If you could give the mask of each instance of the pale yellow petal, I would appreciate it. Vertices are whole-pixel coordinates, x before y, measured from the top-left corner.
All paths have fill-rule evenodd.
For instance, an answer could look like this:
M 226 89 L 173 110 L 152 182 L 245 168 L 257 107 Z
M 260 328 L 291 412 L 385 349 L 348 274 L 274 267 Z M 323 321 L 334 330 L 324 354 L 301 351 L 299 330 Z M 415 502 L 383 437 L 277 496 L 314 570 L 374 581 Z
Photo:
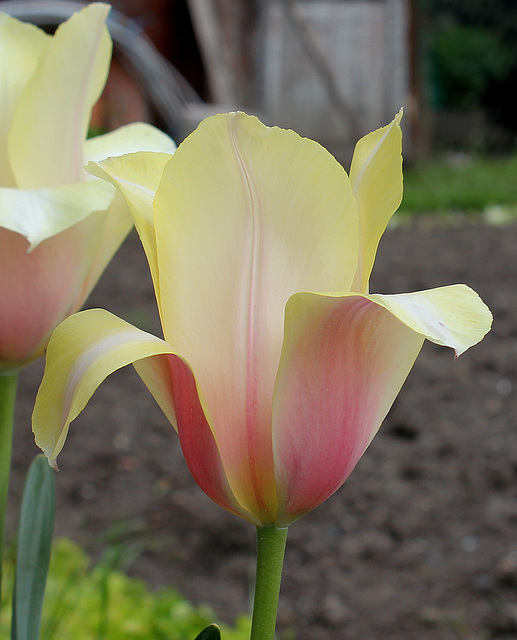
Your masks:
M 255 118 L 238 113 L 208 117 L 180 146 L 167 165 L 154 202 L 162 319 L 166 338 L 192 368 L 232 491 L 243 508 L 254 513 L 272 513 L 275 509 L 270 429 L 272 393 L 282 345 L 284 308 L 289 295 L 300 290 L 348 290 L 355 271 L 357 251 L 357 219 L 348 176 L 332 156 L 318 144 L 289 131 L 264 126 Z M 261 496 L 252 487 L 261 486 Z
M 350 179 L 354 195 L 356 199 L 359 218 L 359 254 L 357 271 L 353 287 L 354 291 L 367 292 L 369 279 L 373 266 L 379 241 L 390 219 L 399 206 L 402 198 L 403 183 L 402 170 L 402 136 L 400 126 L 402 110 L 390 124 L 363 137 L 356 145 L 350 171 Z
M 94 3 L 86 7 L 59 27 L 41 57 L 38 66 L 22 94 L 16 107 L 9 137 L 9 155 L 17 186 L 23 190 L 79 182 L 84 179 L 84 144 L 93 106 L 99 97 L 107 77 L 111 53 L 111 40 L 104 22 L 109 11 L 109 5 Z
M 98 180 L 94 181 L 30 190 L 0 188 L 0 226 L 23 235 L 30 243 L 30 251 L 46 239 L 55 235 L 81 221 L 94 212 L 108 209 L 115 195 L 113 187 L 107 183 Z
M 139 122 L 126 125 L 106 134 L 96 136 L 85 141 L 85 164 L 89 162 L 99 162 L 109 157 L 118 156 L 143 151 L 150 151 L 169 154 L 174 153 L 176 146 L 173 140 L 166 134 L 155 127 L 146 123 Z
M 147 256 L 159 307 L 160 303 L 159 274 L 157 265 L 156 244 L 156 238 L 154 224 L 153 201 L 166 164 L 172 156 L 168 153 L 155 153 L 146 151 L 106 159 L 97 163 L 92 162 L 88 164 L 88 170 L 91 174 L 107 180 L 120 189 L 133 215 L 135 225 L 140 237 Z
M 145 358 L 134 361 L 133 365 L 138 374 L 152 394 L 157 403 L 169 421 L 176 431 L 178 430 L 175 413 L 172 391 L 171 368 L 167 356 L 158 355 L 151 357 Z
M 418 292 L 394 295 L 383 295 L 373 294 L 370 298 L 387 309 L 407 326 L 437 344 L 453 348 L 458 356 L 481 340 L 491 328 L 492 314 L 476 292 L 462 283 Z
M 96 309 L 72 315 L 59 325 L 52 335 L 47 352 L 45 372 L 37 397 L 33 415 L 33 426 L 36 442 L 46 455 L 52 465 L 56 466 L 56 459 L 65 442 L 70 422 L 81 412 L 97 388 L 106 377 L 118 369 L 138 360 L 170 353 L 170 346 L 162 340 L 138 329 L 104 310 Z M 146 381 L 152 388 L 152 378 Z M 157 393 L 162 398 L 162 389 Z
M 175 149 L 175 145 L 171 138 L 153 126 L 143 123 L 135 123 L 120 128 L 110 133 L 87 140 L 85 146 L 86 158 L 91 161 L 88 165 L 92 173 L 120 188 L 109 209 L 97 258 L 85 286 L 84 299 L 95 284 L 113 255 L 132 227 L 133 221 L 130 211 L 134 211 L 137 227 L 147 251 L 151 253 L 151 270 L 155 272 L 155 250 L 154 229 L 152 225 L 152 199 L 162 173 L 163 167 Z M 131 183 L 134 174 L 135 165 L 127 155 L 136 151 L 152 152 L 143 166 L 139 167 L 138 179 L 151 180 L 149 185 Z M 105 167 L 94 163 L 106 159 Z M 124 171 L 129 166 L 129 172 Z
M 93 215 L 97 216 L 94 233 L 98 239 L 97 250 L 92 260 L 88 274 L 83 284 L 80 295 L 73 305 L 75 310 L 81 308 L 109 263 L 133 227 L 133 220 L 124 198 L 119 192 L 115 191 L 114 196 L 107 210 Z
M 0 187 L 14 187 L 15 183 L 7 153 L 8 135 L 14 110 L 22 91 L 36 68 L 40 57 L 44 52 L 50 37 L 42 30 L 33 25 L 22 22 L 4 13 L 0 13 L 0 168 Z

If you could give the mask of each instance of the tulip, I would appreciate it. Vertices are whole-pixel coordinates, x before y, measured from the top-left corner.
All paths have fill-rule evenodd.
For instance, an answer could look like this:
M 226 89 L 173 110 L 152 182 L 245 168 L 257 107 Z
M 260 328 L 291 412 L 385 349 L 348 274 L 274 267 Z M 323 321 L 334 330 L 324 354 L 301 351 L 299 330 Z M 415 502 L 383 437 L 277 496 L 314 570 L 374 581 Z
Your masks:
M 0 373 L 13 372 L 43 353 L 53 329 L 67 316 L 80 308 L 111 258 L 131 228 L 132 220 L 124 200 L 112 185 L 89 176 L 83 168 L 88 161 L 140 150 L 172 152 L 174 147 L 169 138 L 149 125 L 134 124 L 90 140 L 85 140 L 93 107 L 105 85 L 111 57 L 111 40 L 105 24 L 109 5 L 92 4 L 73 16 L 51 36 L 35 26 L 21 22 L 5 14 L 0 13 L 0 86 L 0 322 Z
M 379 240 L 402 195 L 400 113 L 389 125 L 362 138 L 356 147 L 349 176 L 331 155 L 319 145 L 290 131 L 265 127 L 255 118 L 238 112 L 207 118 L 167 162 L 164 155 L 134 154 L 101 161 L 89 169 L 119 185 L 130 206 L 150 264 L 165 340 L 141 331 L 103 310 L 88 310 L 70 317 L 57 328 L 50 342 L 44 376 L 32 418 L 36 440 L 53 466 L 65 440 L 70 422 L 78 415 L 103 379 L 121 366 L 132 363 L 177 431 L 188 466 L 199 485 L 217 504 L 257 525 L 286 526 L 325 500 L 344 482 L 375 435 L 408 374 L 426 338 L 461 353 L 481 339 L 490 328 L 491 314 L 475 292 L 461 284 L 413 293 L 386 296 L 368 293 L 368 282 Z
M 172 153 L 175 147 L 169 137 L 148 125 L 134 124 L 90 140 L 85 140 L 93 107 L 105 84 L 110 64 L 111 40 L 105 24 L 109 5 L 91 4 L 58 28 L 52 37 L 33 25 L 21 22 L 0 12 L 0 222 L 0 587 L 3 535 L 12 442 L 12 430 L 17 377 L 20 368 L 43 354 L 53 329 L 66 317 L 79 309 L 132 226 L 132 218 L 123 197 L 106 181 L 93 178 L 83 170 L 86 162 L 139 150 Z
M 402 196 L 401 113 L 391 123 L 358 141 L 349 175 L 323 147 L 290 131 L 266 127 L 255 118 L 235 112 L 207 118 L 173 155 L 132 154 L 88 165 L 91 172 L 117 185 L 126 197 L 149 262 L 165 339 L 149 335 L 104 310 L 88 310 L 67 318 L 55 331 L 49 345 L 45 372 L 32 419 L 36 440 L 54 467 L 66 438 L 70 422 L 80 413 L 99 384 L 115 370 L 131 362 L 179 434 L 186 461 L 197 483 L 214 502 L 258 526 L 258 556 L 252 639 L 273 638 L 287 526 L 330 496 L 346 479 L 373 438 L 407 376 L 425 339 L 452 347 L 458 355 L 480 340 L 491 326 L 491 313 L 473 290 L 462 284 L 400 295 L 369 294 L 368 283 L 379 241 Z

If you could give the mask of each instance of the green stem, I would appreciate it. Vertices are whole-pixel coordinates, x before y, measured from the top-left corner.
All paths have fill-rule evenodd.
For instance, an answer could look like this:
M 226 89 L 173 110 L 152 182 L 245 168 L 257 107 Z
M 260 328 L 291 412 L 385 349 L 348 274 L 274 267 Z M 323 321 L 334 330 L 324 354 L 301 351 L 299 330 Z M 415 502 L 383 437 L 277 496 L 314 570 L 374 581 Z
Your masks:
M 17 373 L 11 373 L 7 374 L 0 374 L 0 599 L 1 597 L 2 569 L 5 518 L 10 471 L 11 461 L 12 441 L 14 414 L 14 408 L 16 395 L 17 381 Z
M 287 537 L 287 528 L 278 528 L 273 525 L 268 525 L 257 528 L 257 569 L 251 633 L 251 640 L 274 640 L 281 578 L 283 566 L 284 555 Z

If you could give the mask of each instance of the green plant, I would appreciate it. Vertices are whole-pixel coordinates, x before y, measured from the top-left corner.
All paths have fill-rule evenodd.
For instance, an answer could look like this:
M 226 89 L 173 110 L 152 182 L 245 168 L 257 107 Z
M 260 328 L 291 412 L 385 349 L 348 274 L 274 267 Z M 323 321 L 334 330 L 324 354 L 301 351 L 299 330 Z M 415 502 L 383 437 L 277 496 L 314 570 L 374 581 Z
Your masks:
M 437 32 L 431 44 L 431 53 L 434 76 L 438 86 L 438 99 L 441 106 L 448 108 L 471 108 L 479 105 L 492 80 L 503 80 L 514 61 L 514 55 L 498 35 L 487 29 L 466 25 L 452 24 Z
M 406 171 L 404 181 L 404 195 L 400 211 L 406 213 L 459 211 L 466 212 L 480 212 L 492 206 L 504 206 L 517 207 L 517 154 L 504 158 L 471 158 L 467 156 L 456 160 L 432 159 Z
M 41 640 L 54 640 L 58 638 L 73 638 L 77 640 L 150 640 L 193 640 L 199 632 L 213 621 L 214 613 L 207 606 L 195 606 L 171 588 L 164 588 L 152 593 L 142 581 L 128 577 L 120 571 L 109 567 L 109 563 L 102 562 L 91 569 L 89 558 L 82 549 L 68 539 L 60 539 L 54 543 L 43 613 Z M 248 640 L 250 623 L 248 617 L 243 616 L 237 620 L 234 628 L 220 624 L 223 640 Z M 5 640 L 9 637 L 6 621 L 11 604 L 8 595 L 11 590 L 7 589 L 1 607 L 3 614 L 0 629 L 0 639 Z M 14 554 L 7 554 L 4 570 L 7 585 L 12 583 L 14 568 Z

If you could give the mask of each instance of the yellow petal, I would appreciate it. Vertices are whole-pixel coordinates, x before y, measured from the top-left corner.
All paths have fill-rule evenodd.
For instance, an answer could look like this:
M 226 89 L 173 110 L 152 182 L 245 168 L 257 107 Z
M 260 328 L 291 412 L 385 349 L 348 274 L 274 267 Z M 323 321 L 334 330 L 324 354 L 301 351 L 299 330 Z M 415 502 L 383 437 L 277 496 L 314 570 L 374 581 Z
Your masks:
M 59 325 L 53 334 L 48 347 L 45 372 L 37 397 L 33 415 L 33 426 L 36 442 L 48 458 L 51 465 L 56 466 L 56 459 L 65 442 L 70 422 L 77 417 L 102 381 L 109 375 L 121 367 L 142 359 L 171 353 L 170 346 L 162 340 L 138 329 L 104 310 L 96 309 L 72 315 Z M 156 397 L 162 407 L 171 406 L 164 396 L 164 390 L 162 385 L 156 389 Z M 153 392 L 153 380 L 150 374 L 145 381 Z M 173 415 L 172 409 L 167 409 L 169 416 Z
M 401 110 L 390 124 L 367 135 L 358 142 L 355 149 L 350 170 L 350 179 L 357 204 L 360 240 L 358 265 L 353 287 L 354 291 L 367 292 L 369 279 L 373 266 L 379 241 L 392 215 L 399 207 L 402 197 L 403 182 L 402 171 L 402 138 L 400 126 Z
M 96 136 L 85 141 L 85 165 L 89 162 L 99 162 L 109 157 L 118 156 L 138 152 L 153 151 L 168 154 L 174 153 L 176 146 L 172 139 L 166 134 L 155 127 L 146 123 L 139 122 L 126 125 L 108 133 Z
M 86 159 L 91 161 L 88 165 L 90 172 L 120 188 L 120 193 L 114 199 L 110 208 L 99 253 L 85 288 L 85 298 L 129 231 L 132 225 L 132 218 L 129 214 L 128 207 L 133 212 L 137 228 L 148 256 L 154 283 L 157 277 L 156 268 L 154 229 L 152 222 L 152 201 L 165 164 L 175 150 L 175 145 L 171 138 L 153 126 L 143 123 L 134 123 L 120 128 L 110 133 L 87 140 L 85 146 Z M 135 151 L 143 152 L 141 165 L 136 164 Z M 105 164 L 95 164 L 105 159 Z M 133 181 L 137 175 L 138 185 Z
M 111 52 L 111 41 L 104 23 L 109 9 L 108 5 L 93 3 L 73 16 L 59 27 L 41 57 L 37 68 L 22 94 L 16 107 L 9 137 L 9 155 L 18 188 L 29 189 L 79 182 L 84 179 L 84 144 L 93 106 L 99 97 L 107 77 Z
M 22 92 L 34 71 L 40 58 L 44 51 L 50 38 L 44 31 L 34 26 L 15 19 L 4 13 L 0 13 L 0 59 L 2 63 L 0 69 L 0 186 L 11 187 L 15 186 L 7 151 L 8 134 L 11 124 L 14 108 Z
M 46 239 L 55 235 L 81 221 L 94 212 L 108 209 L 114 197 L 115 192 L 112 186 L 101 181 L 95 181 L 29 190 L 5 188 L 0 188 L 0 226 L 25 236 L 30 241 L 30 251 Z
M 393 295 L 371 295 L 370 299 L 383 306 L 410 328 L 437 344 L 454 348 L 457 357 L 480 341 L 491 328 L 492 314 L 476 292 L 466 285 L 458 284 L 412 293 Z
M 272 392 L 282 345 L 284 306 L 291 293 L 301 290 L 341 290 L 349 288 L 355 271 L 357 251 L 357 221 L 348 176 L 331 155 L 319 145 L 290 131 L 265 127 L 256 118 L 236 113 L 209 117 L 180 146 L 167 165 L 155 199 L 155 220 L 160 281 L 161 313 L 166 338 L 192 367 L 203 402 L 203 408 L 216 439 L 230 485 L 242 507 L 253 513 L 275 510 L 270 429 Z M 255 487 L 263 489 L 263 497 L 257 497 Z
M 113 199 L 107 210 L 92 215 L 97 219 L 92 222 L 89 230 L 85 228 L 84 232 L 94 234 L 97 239 L 97 249 L 91 262 L 88 274 L 84 281 L 80 294 L 74 304 L 74 310 L 81 308 L 107 266 L 133 227 L 133 221 L 124 198 L 119 192 L 115 192 Z M 89 222 L 85 219 L 84 223 Z
M 109 158 L 98 163 L 90 162 L 86 168 L 91 174 L 109 181 L 121 190 L 133 215 L 134 221 L 146 253 L 155 289 L 158 306 L 160 307 L 159 273 L 157 265 L 156 240 L 154 224 L 153 201 L 166 164 L 171 158 L 171 153 L 153 153 L 143 151 L 122 156 Z

